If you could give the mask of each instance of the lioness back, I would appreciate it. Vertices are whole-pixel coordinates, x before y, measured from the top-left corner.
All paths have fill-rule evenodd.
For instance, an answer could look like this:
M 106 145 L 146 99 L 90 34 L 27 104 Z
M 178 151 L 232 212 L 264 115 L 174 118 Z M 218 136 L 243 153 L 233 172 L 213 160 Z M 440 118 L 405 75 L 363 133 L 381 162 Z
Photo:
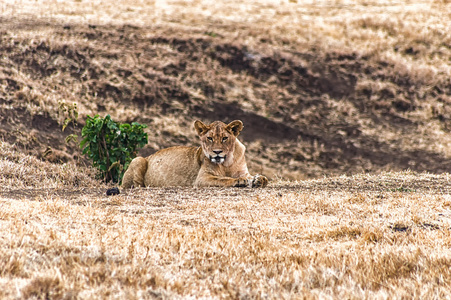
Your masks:
M 160 187 L 169 186 L 192 186 L 197 178 L 201 166 L 200 159 L 200 151 L 197 147 L 177 146 L 160 150 L 147 158 L 148 162 L 147 169 L 144 179 L 144 186 L 151 186 Z

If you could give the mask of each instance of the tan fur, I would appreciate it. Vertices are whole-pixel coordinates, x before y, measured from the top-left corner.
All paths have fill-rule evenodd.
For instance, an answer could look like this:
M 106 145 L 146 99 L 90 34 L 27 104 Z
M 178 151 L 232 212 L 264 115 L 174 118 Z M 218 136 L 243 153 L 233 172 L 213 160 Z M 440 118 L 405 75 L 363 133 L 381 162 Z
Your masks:
M 123 177 L 122 188 L 127 188 L 145 186 L 161 187 L 166 186 L 210 186 L 241 187 L 265 187 L 269 181 L 265 176 L 259 175 L 253 176 L 249 174 L 245 158 L 245 147 L 237 138 L 243 127 L 243 123 L 237 120 L 228 124 L 218 121 L 206 125 L 200 121 L 195 121 L 194 126 L 201 141 L 201 147 L 176 146 L 161 150 L 146 158 L 140 157 L 133 159 Z

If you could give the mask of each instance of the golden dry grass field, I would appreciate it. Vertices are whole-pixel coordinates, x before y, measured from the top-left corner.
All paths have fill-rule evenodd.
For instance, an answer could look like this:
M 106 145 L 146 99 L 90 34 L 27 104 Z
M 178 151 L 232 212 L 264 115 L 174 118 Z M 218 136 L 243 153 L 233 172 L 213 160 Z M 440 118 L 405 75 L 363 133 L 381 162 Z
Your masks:
M 445 299 L 451 295 L 451 175 L 405 172 L 332 177 L 294 182 L 274 181 L 265 189 L 235 188 L 154 188 L 126 191 L 117 196 L 107 197 L 104 188 L 83 170 L 69 165 L 53 165 L 15 151 L 10 145 L 2 144 L 0 214 L 0 298 L 63 299 L 98 299 L 246 298 L 383 298 Z
M 0 299 L 24 299 L 283 298 L 390 298 L 451 299 L 451 32 L 451 2 L 443 0 L 417 1 L 366 1 L 362 0 L 308 1 L 171 1 L 3 0 L 0 9 Z M 201 188 L 134 189 L 109 198 L 105 195 L 106 185 L 98 181 L 76 143 L 65 143 L 67 134 L 80 134 L 86 116 L 100 113 L 121 122 L 137 121 L 148 125 L 149 144 L 140 151 L 143 156 L 172 145 L 198 143 L 192 127 L 193 120 L 243 120 L 245 127 L 241 139 L 247 147 L 247 157 L 251 173 L 263 173 L 272 179 L 267 189 Z M 79 119 L 62 131 L 63 123 L 71 109 L 79 111 Z

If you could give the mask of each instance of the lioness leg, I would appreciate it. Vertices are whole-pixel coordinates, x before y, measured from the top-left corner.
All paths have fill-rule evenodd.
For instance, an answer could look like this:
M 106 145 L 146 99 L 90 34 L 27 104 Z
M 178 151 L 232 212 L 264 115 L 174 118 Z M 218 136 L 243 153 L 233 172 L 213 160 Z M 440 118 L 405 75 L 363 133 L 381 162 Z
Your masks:
M 128 168 L 123 177 L 121 187 L 125 189 L 135 187 L 144 187 L 144 176 L 147 170 L 148 163 L 147 159 L 141 157 L 137 157 L 132 160 Z
M 195 183 L 196 186 L 211 186 L 234 187 L 264 187 L 268 184 L 268 180 L 265 176 L 259 175 L 244 177 L 237 178 L 225 177 L 210 175 L 198 177 Z
M 233 184 L 230 186 L 239 187 L 251 187 L 253 188 L 266 187 L 268 183 L 268 179 L 264 176 L 258 174 L 254 176 L 244 177 L 234 179 Z

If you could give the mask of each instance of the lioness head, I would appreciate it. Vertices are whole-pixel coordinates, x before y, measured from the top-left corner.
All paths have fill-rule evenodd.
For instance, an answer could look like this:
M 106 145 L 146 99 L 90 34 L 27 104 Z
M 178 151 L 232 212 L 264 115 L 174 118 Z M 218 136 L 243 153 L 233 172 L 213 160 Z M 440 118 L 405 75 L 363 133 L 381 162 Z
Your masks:
M 233 121 L 227 125 L 223 122 L 217 121 L 207 125 L 196 119 L 194 126 L 201 140 L 202 149 L 204 154 L 212 163 L 219 164 L 223 164 L 227 167 L 233 163 L 233 154 L 235 150 L 235 146 L 236 138 L 243 128 L 243 123 L 238 120 Z

